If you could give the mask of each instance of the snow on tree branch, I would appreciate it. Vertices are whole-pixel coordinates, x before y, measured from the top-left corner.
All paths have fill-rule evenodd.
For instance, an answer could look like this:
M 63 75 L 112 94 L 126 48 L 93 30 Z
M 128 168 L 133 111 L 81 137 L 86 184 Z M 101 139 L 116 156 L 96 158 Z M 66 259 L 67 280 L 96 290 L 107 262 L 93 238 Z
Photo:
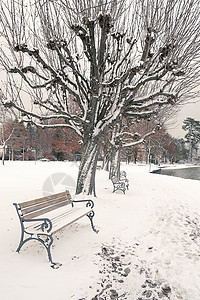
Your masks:
M 85 186 L 85 173 L 90 174 L 90 184 L 93 179 L 96 160 L 98 156 L 99 146 L 102 137 L 108 128 L 117 124 L 123 118 L 128 116 L 134 119 L 141 119 L 157 115 L 164 105 L 175 105 L 191 98 L 200 81 L 200 21 L 198 1 L 190 0 L 185 1 L 179 0 L 152 1 L 144 0 L 135 1 L 121 0 L 62 1 L 28 0 L 26 6 L 19 1 L 11 0 L 0 1 L 0 30 L 3 41 L 0 48 L 0 62 L 6 71 L 10 70 L 7 76 L 12 84 L 4 84 L 8 101 L 7 104 L 34 120 L 56 120 L 57 116 L 63 116 L 63 126 L 70 126 L 83 137 L 83 157 L 78 178 L 80 182 L 78 190 Z M 29 100 L 32 111 L 25 108 Z M 97 142 L 96 153 L 92 151 Z M 87 158 L 91 154 L 94 160 Z
M 156 134 L 154 133 L 156 132 L 154 128 L 153 130 L 149 132 L 142 136 L 139 140 L 127 143 L 122 144 L 122 148 L 130 147 L 135 146 L 139 144 L 142 144 L 145 140 L 146 138 L 154 134 Z

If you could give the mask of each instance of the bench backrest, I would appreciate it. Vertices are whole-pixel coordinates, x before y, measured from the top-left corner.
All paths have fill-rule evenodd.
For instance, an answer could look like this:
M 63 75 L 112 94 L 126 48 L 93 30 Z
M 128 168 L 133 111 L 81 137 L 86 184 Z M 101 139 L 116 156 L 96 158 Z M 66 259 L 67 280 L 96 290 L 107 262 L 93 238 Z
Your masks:
M 71 204 L 73 205 L 73 201 L 69 192 L 70 191 L 65 191 L 67 192 L 64 192 L 41 198 L 24 202 L 18 204 L 18 209 L 20 210 L 20 214 L 23 219 L 32 219 L 36 217 L 44 214 L 48 212 L 56 209 L 66 205 Z
M 125 171 L 121 171 L 120 174 L 121 177 L 125 177 L 126 179 L 127 175 Z
M 113 176 L 111 179 L 113 183 L 118 183 L 119 181 L 120 180 L 116 177 L 118 176 Z

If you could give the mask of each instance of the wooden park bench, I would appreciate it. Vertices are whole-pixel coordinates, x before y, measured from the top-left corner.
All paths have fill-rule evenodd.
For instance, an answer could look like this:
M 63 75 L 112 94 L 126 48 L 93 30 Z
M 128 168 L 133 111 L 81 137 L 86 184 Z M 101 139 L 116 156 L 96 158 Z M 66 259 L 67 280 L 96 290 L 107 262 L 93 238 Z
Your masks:
M 52 234 L 69 225 L 75 222 L 79 219 L 85 216 L 89 218 L 92 229 L 97 233 L 98 232 L 95 228 L 93 224 L 94 210 L 93 212 L 94 202 L 91 200 L 72 200 L 70 193 L 68 191 L 64 192 L 41 198 L 20 203 L 13 203 L 17 211 L 19 218 L 21 226 L 21 238 L 18 247 L 16 251 L 19 252 L 22 246 L 28 241 L 32 240 L 36 240 L 42 243 L 46 249 L 48 254 L 48 258 L 51 264 L 52 269 L 59 268 L 62 264 L 53 262 L 51 252 L 51 248 L 53 241 Z
M 120 178 L 125 177 L 123 178 L 127 178 L 127 176 L 126 171 L 121 171 L 120 174 Z
M 129 181 L 127 177 L 127 175 L 125 171 L 121 171 L 120 174 L 120 180 L 125 182 L 126 188 L 128 191 L 129 187 Z
M 111 179 L 113 186 L 113 193 L 118 190 L 121 190 L 125 195 L 126 187 L 125 182 L 118 179 L 117 176 L 113 176 Z
M 121 172 L 120 173 L 120 178 L 119 178 L 116 176 L 111 177 L 111 179 L 113 186 L 113 193 L 118 190 L 121 190 L 125 195 L 126 188 L 128 191 L 129 185 L 129 179 L 128 181 L 126 173 L 127 172 L 123 171 Z

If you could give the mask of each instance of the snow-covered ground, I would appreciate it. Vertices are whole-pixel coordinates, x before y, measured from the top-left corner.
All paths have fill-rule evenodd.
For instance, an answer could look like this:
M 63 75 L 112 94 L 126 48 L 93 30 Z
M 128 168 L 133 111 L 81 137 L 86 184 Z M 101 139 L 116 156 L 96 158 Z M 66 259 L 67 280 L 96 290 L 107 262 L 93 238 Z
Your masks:
M 41 197 L 47 193 L 55 193 L 69 188 L 72 194 L 74 193 L 74 183 L 76 179 L 78 168 L 75 163 L 66 162 L 5 162 L 5 166 L 0 165 L 0 189 L 1 193 L 0 210 L 0 293 L 2 300 L 30 300 L 34 299 L 53 300 L 108 300 L 112 299 L 145 300 L 167 299 L 200 300 L 200 182 L 196 180 L 190 180 L 168 176 L 148 173 L 149 168 L 145 166 L 123 165 L 121 169 L 126 170 L 130 183 L 130 188 L 125 195 L 119 191 L 113 194 L 111 182 L 108 178 L 108 173 L 102 170 L 97 171 L 97 198 L 94 198 L 95 204 L 95 213 L 94 222 L 99 234 L 94 233 L 91 229 L 88 218 L 83 218 L 76 223 L 55 234 L 52 252 L 53 259 L 63 264 L 59 269 L 53 269 L 49 266 L 46 250 L 37 242 L 26 243 L 18 255 L 15 251 L 18 245 L 20 234 L 20 224 L 12 202 L 21 202 Z

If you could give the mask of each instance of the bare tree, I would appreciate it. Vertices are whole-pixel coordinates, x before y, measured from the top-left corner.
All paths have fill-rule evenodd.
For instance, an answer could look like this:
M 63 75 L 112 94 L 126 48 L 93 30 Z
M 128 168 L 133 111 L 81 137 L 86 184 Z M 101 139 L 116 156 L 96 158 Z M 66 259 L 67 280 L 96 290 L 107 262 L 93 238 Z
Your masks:
M 114 127 L 111 131 L 111 136 L 109 140 L 111 145 L 110 154 L 111 152 L 110 158 L 111 162 L 110 167 L 110 172 L 109 177 L 115 176 L 120 177 L 120 167 L 121 153 L 125 151 L 125 149 L 132 149 L 143 144 L 148 137 L 155 134 L 155 133 L 160 127 L 159 123 L 153 122 L 140 122 L 137 125 L 130 120 L 125 119 L 114 126 Z
M 63 119 L 65 123 L 56 125 L 73 129 L 82 139 L 84 144 L 77 184 L 77 193 L 84 192 L 88 194 L 95 193 L 95 175 L 97 159 L 102 137 L 110 125 L 116 124 L 121 116 L 137 119 L 147 117 L 157 113 L 164 104 L 175 104 L 192 97 L 195 88 L 199 83 L 199 51 L 200 46 L 199 1 L 195 0 L 171 0 L 159 1 L 137 0 L 133 1 L 123 0 L 73 0 L 69 1 L 57 0 L 23 0 L 19 1 L 11 0 L 2 0 L 0 6 L 1 10 L 0 14 L 1 34 L 5 39 L 1 51 L 1 62 L 9 74 L 17 76 L 10 79 L 10 91 L 5 105 L 19 110 L 25 116 L 28 121 L 43 127 L 50 127 L 48 120 L 53 120 Z M 25 95 L 29 95 L 31 105 L 26 104 Z M 71 109 L 72 100 L 76 110 Z
M 198 150 L 198 145 L 200 141 L 200 121 L 194 119 L 190 117 L 187 118 L 187 119 L 183 121 L 183 124 L 182 129 L 188 132 L 186 133 L 185 137 L 186 139 L 186 143 L 188 143 L 188 162 L 192 162 L 194 149 L 195 151 L 196 149 L 196 154 Z
M 13 134 L 15 129 L 14 125 L 13 125 L 9 128 L 7 128 L 6 123 L 10 117 L 11 119 L 12 117 L 12 113 L 6 109 L 6 108 L 2 106 L 1 101 L 0 104 L 0 141 L 0 145 L 2 148 L 2 163 L 4 166 L 5 162 L 5 154 L 7 146 L 7 145 Z

